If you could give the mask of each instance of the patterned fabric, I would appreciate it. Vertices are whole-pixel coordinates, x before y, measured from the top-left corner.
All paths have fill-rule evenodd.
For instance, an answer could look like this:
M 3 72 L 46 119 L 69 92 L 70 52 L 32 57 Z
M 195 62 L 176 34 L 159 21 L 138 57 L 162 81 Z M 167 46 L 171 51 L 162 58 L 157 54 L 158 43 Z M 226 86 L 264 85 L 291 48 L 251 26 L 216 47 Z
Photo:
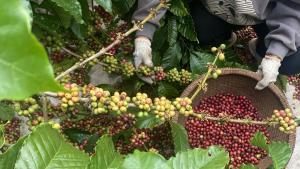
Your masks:
M 258 23 L 259 22 L 257 18 L 256 12 L 253 5 L 252 0 L 202 0 L 202 1 L 208 10 L 213 14 L 218 16 L 229 23 L 237 25 L 253 25 Z

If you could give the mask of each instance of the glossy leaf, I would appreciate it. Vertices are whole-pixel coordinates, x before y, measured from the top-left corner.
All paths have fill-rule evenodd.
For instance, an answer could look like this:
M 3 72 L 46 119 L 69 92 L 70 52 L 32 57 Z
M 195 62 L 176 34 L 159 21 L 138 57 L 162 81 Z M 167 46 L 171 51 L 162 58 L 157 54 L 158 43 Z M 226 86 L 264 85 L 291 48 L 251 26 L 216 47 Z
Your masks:
M 191 71 L 195 74 L 201 74 L 207 71 L 207 64 L 208 62 L 212 62 L 214 60 L 214 56 L 208 53 L 200 52 L 191 52 L 190 55 L 190 67 Z
M 272 142 L 272 143 L 268 145 L 268 151 L 269 155 L 271 158 L 273 162 L 273 165 L 275 169 L 284 169 L 288 162 L 291 157 L 292 151 L 289 144 L 284 142 Z
M 171 122 L 170 123 L 172 136 L 174 144 L 175 150 L 175 152 L 180 152 L 185 151 L 190 148 L 188 138 L 187 132 L 183 126 L 182 125 Z
M 207 150 L 201 149 L 196 148 L 196 149 L 186 151 L 177 153 L 176 156 L 169 159 L 168 164 L 172 169 L 224 169 L 225 167 L 229 162 L 229 154 L 223 149 L 216 147 L 211 147 Z
M 183 0 L 171 0 L 170 3 L 171 5 L 169 10 L 175 15 L 180 16 L 184 16 L 188 15 L 188 12 L 184 5 L 185 4 L 181 1 Z
M 0 74 L 0 99 L 23 99 L 33 94 L 44 91 L 57 91 L 60 89 L 57 83 L 55 82 L 52 68 L 47 58 L 46 52 L 42 46 L 30 32 L 30 18 L 25 10 L 19 0 L 9 0 L 11 1 L 1 0 L 0 11 L 1 9 L 0 18 L 0 65 L 1 69 Z
M 4 130 L 4 125 L 0 125 L 0 148 L 2 148 L 5 143 Z
M 267 140 L 265 135 L 261 132 L 256 132 L 255 134 L 251 139 L 251 143 L 254 147 L 255 146 L 262 148 L 266 150 L 268 145 L 267 144 Z
M 258 169 L 256 166 L 248 164 L 249 165 L 245 165 L 245 164 L 241 166 L 241 169 Z
M 179 19 L 178 30 L 184 37 L 191 41 L 197 41 L 198 39 L 197 40 L 197 35 L 195 30 L 193 20 L 191 16 L 186 16 L 188 17 L 184 17 Z
M 20 150 L 25 139 L 26 138 L 22 138 L 18 140 L 17 143 L 16 143 L 5 152 L 6 153 L 0 154 L 0 166 L 4 166 L 6 167 L 2 169 L 14 169 L 15 163 L 17 159 L 18 154 Z
M 56 3 L 57 5 L 58 6 L 62 8 L 67 12 L 71 14 L 69 15 L 72 15 L 77 22 L 83 24 L 81 23 L 85 23 L 84 22 L 82 18 L 82 12 L 80 3 L 76 0 L 50 0 Z
M 123 161 L 123 157 L 116 151 L 111 137 L 105 135 L 101 137 L 97 144 L 96 149 L 96 153 L 91 159 L 91 163 L 90 163 L 88 168 L 91 169 L 117 169 L 122 165 Z
M 164 54 L 162 61 L 163 64 L 162 65 L 165 69 L 169 69 L 174 67 L 178 67 L 179 64 L 182 57 L 181 48 L 179 43 L 178 42 L 176 43 L 172 46 L 170 46 Z
M 50 125 L 44 124 L 37 127 L 36 130 L 31 133 L 26 139 L 20 151 L 16 162 L 15 169 L 48 169 L 52 168 L 71 169 L 83 169 L 88 165 L 89 159 L 88 155 L 80 151 L 74 147 L 70 144 L 65 142 L 64 139 L 57 130 L 53 129 Z
M 165 82 L 161 82 L 163 83 L 159 83 L 158 86 L 158 96 L 173 97 L 178 96 L 179 92 L 177 88 L 170 84 Z
M 132 154 L 128 155 L 124 161 L 124 162 L 121 168 L 119 169 L 170 169 L 172 168 L 168 166 L 165 159 L 160 155 L 155 153 L 149 152 L 141 152 L 137 150 Z
M 104 10 L 109 13 L 112 14 L 112 1 L 110 0 L 95 0 L 96 3 L 103 7 Z
M 174 17 L 170 17 L 168 20 L 167 26 L 168 28 L 168 39 L 167 39 L 169 43 L 170 46 L 174 45 L 176 43 L 178 34 L 177 27 L 177 22 L 175 18 Z
M 132 7 L 135 4 L 136 0 L 110 0 L 112 1 L 114 13 L 120 14 L 123 15 L 127 13 Z
M 138 117 L 136 124 L 137 128 L 143 129 L 144 128 L 152 128 L 162 123 L 161 122 L 161 121 L 153 115 L 148 115 L 150 116 L 139 118 Z
M 0 120 L 5 120 L 3 121 L 10 120 L 14 117 L 15 113 L 14 108 L 11 106 L 3 102 L 0 102 Z

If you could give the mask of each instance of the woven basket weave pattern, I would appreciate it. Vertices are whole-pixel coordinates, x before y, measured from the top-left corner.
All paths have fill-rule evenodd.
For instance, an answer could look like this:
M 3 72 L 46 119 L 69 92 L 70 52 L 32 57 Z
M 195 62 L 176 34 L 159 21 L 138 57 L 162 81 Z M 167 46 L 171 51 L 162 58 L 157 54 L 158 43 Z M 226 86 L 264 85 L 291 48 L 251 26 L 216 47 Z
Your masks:
M 200 92 L 196 97 L 193 102 L 193 106 L 197 105 L 201 99 L 206 97 L 213 96 L 219 93 L 232 93 L 236 95 L 243 95 L 252 101 L 253 105 L 258 109 L 259 115 L 262 119 L 266 119 L 267 117 L 271 117 L 274 109 L 283 109 L 289 107 L 284 95 L 278 87 L 272 84 L 267 88 L 261 91 L 254 90 L 255 85 L 261 77 L 257 74 L 253 72 L 245 70 L 232 68 L 226 68 L 222 70 L 222 75 L 217 79 L 208 79 L 207 83 L 208 85 L 207 92 Z M 270 139 L 273 141 L 282 141 L 289 142 L 292 148 L 294 148 L 295 140 L 295 134 L 288 135 L 281 132 L 277 129 L 272 127 L 267 127 L 270 134 Z M 182 94 L 181 97 L 191 97 L 196 90 L 200 81 L 204 77 L 202 76 L 188 86 Z M 271 160 L 269 158 L 265 158 L 259 163 L 258 167 L 261 169 L 265 169 L 271 164 Z M 184 125 L 186 118 L 183 116 L 177 115 L 174 120 Z

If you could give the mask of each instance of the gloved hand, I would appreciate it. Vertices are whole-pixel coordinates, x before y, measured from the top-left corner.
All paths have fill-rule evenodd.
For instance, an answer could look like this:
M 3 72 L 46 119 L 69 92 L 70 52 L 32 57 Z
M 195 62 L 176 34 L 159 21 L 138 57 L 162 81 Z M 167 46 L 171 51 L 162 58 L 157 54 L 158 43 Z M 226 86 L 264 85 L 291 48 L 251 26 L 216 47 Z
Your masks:
M 271 82 L 276 82 L 277 78 L 277 77 L 279 74 L 279 69 L 281 65 L 281 60 L 279 57 L 272 55 L 266 55 L 266 57 L 262 60 L 261 64 L 258 69 L 257 73 L 261 74 L 263 77 L 257 84 L 255 88 L 257 90 L 261 90 L 268 86 Z
M 151 41 L 148 38 L 144 37 L 139 37 L 135 39 L 135 50 L 133 54 L 134 56 L 134 62 L 137 69 L 141 64 L 143 64 L 147 66 L 151 67 L 153 66 L 152 57 Z
M 135 67 L 137 68 L 142 65 L 147 65 L 145 66 L 151 67 L 153 66 L 152 57 L 151 41 L 148 38 L 144 37 L 139 37 L 135 39 L 135 50 L 133 54 L 134 55 L 134 59 Z M 149 84 L 152 84 L 153 82 L 152 78 L 151 77 L 147 77 L 139 76 L 138 74 L 138 77 L 144 81 Z

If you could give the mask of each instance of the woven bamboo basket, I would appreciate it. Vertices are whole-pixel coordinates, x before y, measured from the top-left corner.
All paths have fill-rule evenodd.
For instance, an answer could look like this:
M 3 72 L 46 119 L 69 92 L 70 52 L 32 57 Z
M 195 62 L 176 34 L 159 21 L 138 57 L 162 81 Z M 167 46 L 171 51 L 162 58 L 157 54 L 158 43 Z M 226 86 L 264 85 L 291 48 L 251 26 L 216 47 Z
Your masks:
M 243 95 L 250 99 L 259 112 L 259 116 L 264 119 L 272 115 L 274 109 L 281 109 L 288 108 L 289 106 L 285 97 L 281 90 L 277 86 L 273 84 L 269 85 L 269 87 L 261 91 L 254 90 L 255 85 L 261 78 L 257 73 L 246 70 L 233 68 L 223 68 L 222 71 L 222 75 L 217 79 L 208 79 L 207 81 L 208 87 L 206 92 L 201 91 L 195 98 L 193 102 L 193 106 L 197 105 L 201 99 L 206 97 L 213 96 L 219 93 L 232 93 L 238 95 Z M 295 143 L 295 134 L 285 134 L 281 132 L 276 128 L 268 127 L 268 130 L 270 134 L 270 139 L 273 141 L 283 141 L 288 142 L 293 150 Z M 201 76 L 187 87 L 182 93 L 181 97 L 191 97 L 196 90 L 198 86 L 198 84 L 204 76 Z M 268 157 L 261 160 L 258 166 L 261 169 L 265 169 L 272 163 L 271 159 Z M 186 117 L 177 114 L 174 119 L 174 120 L 183 125 L 185 124 Z

